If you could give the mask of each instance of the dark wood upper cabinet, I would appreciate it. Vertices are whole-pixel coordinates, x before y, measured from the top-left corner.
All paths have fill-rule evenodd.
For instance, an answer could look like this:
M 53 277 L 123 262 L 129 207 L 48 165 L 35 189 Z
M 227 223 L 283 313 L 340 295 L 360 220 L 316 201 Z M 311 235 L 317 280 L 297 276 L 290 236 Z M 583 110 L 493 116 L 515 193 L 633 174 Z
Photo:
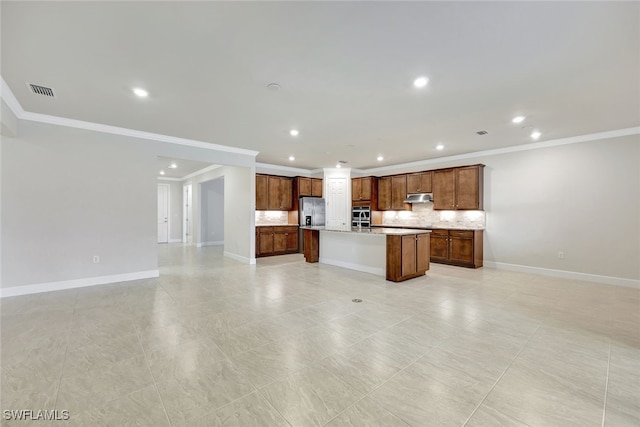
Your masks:
M 322 184 L 323 180 L 318 178 L 300 177 L 295 177 L 292 182 L 293 186 L 292 205 L 292 210 L 298 210 L 299 206 L 299 198 L 308 196 L 317 197 L 322 197 Z
M 385 210 L 411 210 L 411 205 L 404 203 L 407 193 L 406 175 L 398 175 L 392 176 L 381 177 L 377 179 L 377 209 L 382 211 Z
M 406 175 L 407 183 L 407 194 L 426 193 L 432 193 L 432 174 L 434 173 L 430 172 L 424 172 L 408 174 Z
M 406 175 L 398 175 L 396 176 L 392 176 L 391 181 L 392 190 L 391 199 L 391 210 L 411 210 L 411 206 L 404 203 L 407 193 L 407 186 Z
M 358 178 L 352 178 L 352 202 L 363 201 L 371 201 L 376 199 L 377 195 L 377 181 L 375 177 L 362 177 Z
M 311 196 L 312 194 L 312 179 L 310 178 L 302 177 L 298 177 L 295 179 L 298 183 L 298 197 L 303 196 Z
M 268 176 L 264 175 L 256 175 L 256 210 L 268 210 Z
M 433 196 L 434 210 L 455 210 L 455 199 L 454 194 L 455 180 L 453 168 L 446 170 L 438 170 L 433 173 Z
M 391 194 L 392 188 L 391 177 L 382 177 L 378 179 L 378 210 L 391 210 L 392 203 L 392 199 Z
M 456 175 L 456 209 L 467 210 L 476 210 L 483 209 L 483 170 L 484 166 L 479 165 L 464 167 L 455 169 Z
M 433 188 L 434 210 L 479 210 L 483 209 L 483 173 L 484 165 L 474 165 L 463 167 L 433 171 Z
M 287 177 L 256 174 L 256 210 L 271 210 L 288 211 L 292 209 L 292 179 Z
M 318 178 L 312 178 L 311 187 L 311 196 L 320 197 L 322 197 L 323 193 L 323 180 Z

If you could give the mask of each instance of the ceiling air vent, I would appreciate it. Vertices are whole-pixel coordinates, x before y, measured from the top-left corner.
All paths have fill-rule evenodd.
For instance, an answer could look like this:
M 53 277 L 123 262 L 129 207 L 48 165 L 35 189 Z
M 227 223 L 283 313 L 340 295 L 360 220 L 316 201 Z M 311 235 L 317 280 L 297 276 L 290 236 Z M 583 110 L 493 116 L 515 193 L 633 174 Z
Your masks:
M 28 85 L 32 92 L 35 94 L 51 97 L 55 97 L 55 95 L 53 89 L 51 88 L 46 87 L 38 85 L 28 83 Z
M 483 130 L 481 131 L 475 132 L 479 135 L 484 135 L 488 134 L 488 132 Z

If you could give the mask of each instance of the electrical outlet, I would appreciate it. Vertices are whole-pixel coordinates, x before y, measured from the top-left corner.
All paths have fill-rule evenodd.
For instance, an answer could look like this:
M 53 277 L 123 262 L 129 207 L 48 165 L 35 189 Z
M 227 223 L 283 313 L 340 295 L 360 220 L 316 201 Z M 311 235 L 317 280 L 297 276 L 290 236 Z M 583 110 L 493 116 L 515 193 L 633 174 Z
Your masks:
M 558 252 L 557 257 L 560 259 L 564 259 L 565 257 L 565 253 L 563 251 L 559 251 L 561 252 Z
M 100 257 L 98 255 L 94 255 L 96 256 L 93 256 L 93 263 L 100 263 Z

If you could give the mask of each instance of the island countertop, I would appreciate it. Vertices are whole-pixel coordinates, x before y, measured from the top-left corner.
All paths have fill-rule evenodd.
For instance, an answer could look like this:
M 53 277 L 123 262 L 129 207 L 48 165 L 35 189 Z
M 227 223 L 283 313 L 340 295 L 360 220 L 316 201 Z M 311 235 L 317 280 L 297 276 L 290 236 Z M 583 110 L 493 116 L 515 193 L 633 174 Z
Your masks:
M 375 235 L 379 236 L 392 235 L 402 235 L 421 234 L 430 233 L 430 230 L 420 229 L 396 228 L 365 228 L 352 227 L 349 229 L 341 230 L 327 229 L 323 226 L 302 226 L 299 228 L 303 229 L 316 230 L 328 232 L 345 233 L 365 235 Z

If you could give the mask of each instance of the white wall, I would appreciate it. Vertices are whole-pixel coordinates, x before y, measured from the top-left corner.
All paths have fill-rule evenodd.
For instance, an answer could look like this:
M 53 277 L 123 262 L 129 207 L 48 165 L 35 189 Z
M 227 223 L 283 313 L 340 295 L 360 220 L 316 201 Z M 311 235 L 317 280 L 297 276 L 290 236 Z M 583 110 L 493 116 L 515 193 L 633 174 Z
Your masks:
M 224 244 L 224 177 L 208 181 L 200 184 L 201 204 L 201 219 L 202 223 L 200 241 L 202 245 L 209 245 Z
M 473 157 L 444 162 L 430 161 L 428 165 L 379 171 L 374 175 L 382 175 L 479 163 L 485 164 L 485 194 L 486 228 L 484 236 L 484 251 L 485 265 L 504 267 L 519 266 L 579 273 L 604 277 L 594 278 L 606 282 L 608 278 L 621 278 L 610 282 L 625 284 L 624 278 L 637 282 L 640 278 L 640 135 L 633 135 L 531 150 Z M 557 255 L 561 250 L 566 257 L 560 260 Z
M 157 271 L 157 229 L 155 222 L 157 189 L 155 158 L 125 138 L 32 122 L 21 122 L 19 137 L 2 137 L 2 266 L 2 287 L 5 288 L 123 274 Z M 100 255 L 100 263 L 93 264 L 93 255 Z
M 254 248 L 253 209 L 255 186 L 253 176 L 255 157 L 251 154 L 216 150 L 58 125 L 19 120 L 17 137 L 2 136 L 0 166 L 1 246 L 1 295 L 5 296 L 128 280 L 136 278 L 157 276 L 157 171 L 156 166 L 157 156 L 180 158 L 232 165 L 221 169 L 231 178 L 225 187 L 225 192 L 234 194 L 225 203 L 225 235 L 234 237 L 234 241 L 224 247 L 230 256 L 249 261 Z M 93 255 L 100 255 L 100 263 L 93 264 Z

